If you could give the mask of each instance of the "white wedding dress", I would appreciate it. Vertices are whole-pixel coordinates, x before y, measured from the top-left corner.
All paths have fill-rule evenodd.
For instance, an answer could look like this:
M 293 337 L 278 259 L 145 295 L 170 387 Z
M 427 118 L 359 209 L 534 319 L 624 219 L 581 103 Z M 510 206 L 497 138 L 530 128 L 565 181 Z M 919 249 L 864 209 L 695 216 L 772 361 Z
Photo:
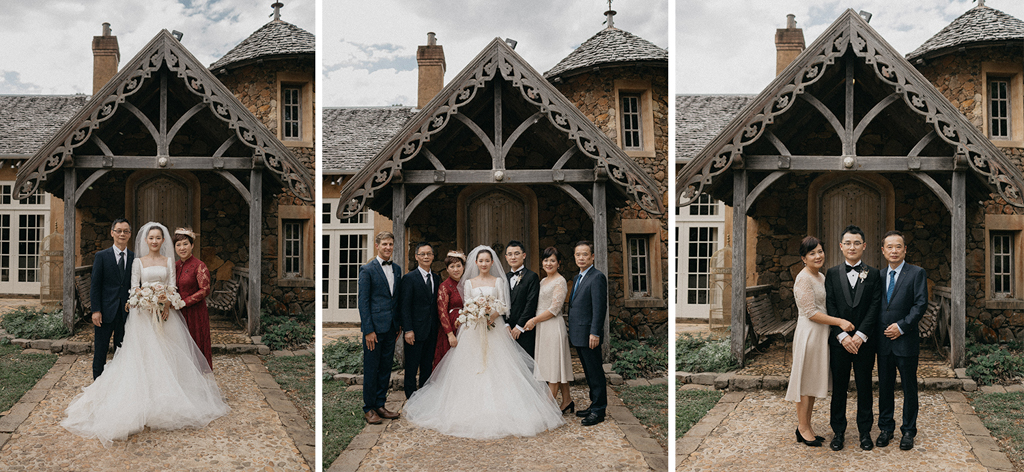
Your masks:
M 99 439 L 104 447 L 109 447 L 113 440 L 122 440 L 148 426 L 155 429 L 201 428 L 229 411 L 205 358 L 192 339 L 182 316 L 178 310 L 171 309 L 167 321 L 159 321 L 159 315 L 148 310 L 132 308 L 125 323 L 125 335 L 122 345 L 97 379 L 72 400 L 66 411 L 68 417 L 60 423 L 64 428 L 80 436 Z M 173 259 L 168 258 L 167 264 L 144 267 L 140 258 L 135 258 L 132 268 L 132 287 L 139 287 L 141 282 L 160 282 L 173 286 L 175 282 Z
M 474 439 L 493 439 L 508 436 L 533 436 L 543 431 L 556 428 L 564 423 L 561 412 L 546 383 L 534 379 L 534 360 L 510 337 L 506 325 L 498 318 L 496 327 L 488 330 L 483 323 L 461 326 L 457 335 L 457 344 L 442 358 L 423 388 L 416 391 L 403 407 L 402 415 L 413 424 L 449 435 Z M 493 295 L 496 287 L 470 287 L 470 297 Z

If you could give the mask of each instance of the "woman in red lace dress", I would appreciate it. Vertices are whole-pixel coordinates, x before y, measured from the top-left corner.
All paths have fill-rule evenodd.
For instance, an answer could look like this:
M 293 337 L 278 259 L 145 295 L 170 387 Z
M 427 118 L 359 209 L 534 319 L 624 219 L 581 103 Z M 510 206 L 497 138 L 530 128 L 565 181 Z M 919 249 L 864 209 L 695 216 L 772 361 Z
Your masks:
M 179 258 L 175 265 L 176 282 L 178 291 L 185 303 L 185 307 L 180 310 L 186 321 L 189 333 L 207 360 L 212 370 L 212 354 L 210 322 L 205 298 L 211 294 L 211 280 L 210 273 L 206 265 L 192 254 L 194 246 L 195 233 L 189 228 L 177 228 L 172 238 L 175 246 L 175 251 Z
M 438 313 L 441 326 L 438 335 L 433 362 L 435 368 L 449 349 L 457 346 L 456 331 L 458 324 L 457 319 L 463 306 L 463 300 L 457 289 L 458 283 L 464 272 L 465 266 L 465 255 L 460 251 L 450 251 L 444 261 L 447 267 L 448 278 L 440 284 L 437 295 Z

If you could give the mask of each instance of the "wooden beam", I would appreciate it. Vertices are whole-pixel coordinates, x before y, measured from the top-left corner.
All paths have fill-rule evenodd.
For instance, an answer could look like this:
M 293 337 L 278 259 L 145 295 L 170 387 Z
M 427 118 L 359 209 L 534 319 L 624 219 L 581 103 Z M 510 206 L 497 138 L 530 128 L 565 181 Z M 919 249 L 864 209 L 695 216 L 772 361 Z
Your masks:
M 844 60 L 845 74 L 845 119 L 841 135 L 842 139 L 842 154 L 846 156 L 851 156 L 856 155 L 856 142 L 854 139 L 854 130 L 855 126 L 854 119 L 855 96 L 854 79 L 855 65 L 857 58 L 853 55 L 847 55 Z
M 239 180 L 231 173 L 227 171 L 216 171 L 217 174 L 222 176 L 226 180 L 236 189 L 246 202 L 251 205 L 252 199 L 251 194 Z
M 159 134 L 157 138 L 157 154 L 161 156 L 165 156 L 169 155 L 169 147 L 170 139 L 167 134 L 168 116 L 168 87 L 167 74 L 160 74 L 159 104 L 160 106 L 159 113 Z
M 574 199 L 593 221 L 595 218 L 595 210 L 593 205 L 575 188 L 567 184 L 562 184 L 557 186 Z
M 505 149 L 503 143 L 504 135 L 503 137 L 502 104 L 502 81 L 493 82 L 493 110 L 494 120 L 493 129 L 494 143 L 492 157 L 492 169 L 505 169 Z
M 950 213 L 953 214 L 953 201 L 951 196 L 928 174 L 919 172 L 911 172 L 910 175 L 916 178 L 927 186 L 942 202 Z
M 608 277 L 608 234 L 606 192 L 606 182 L 594 182 L 593 187 L 593 198 L 594 216 L 593 220 L 595 253 L 595 267 Z M 606 303 L 606 315 L 603 328 L 602 356 L 603 362 L 610 362 L 610 314 Z M 610 284 L 607 289 L 611 290 Z
M 394 235 L 394 254 L 392 260 L 400 265 L 404 271 L 408 270 L 406 257 L 408 253 L 406 245 L 406 222 L 405 218 L 406 210 L 406 197 L 407 187 L 403 184 L 392 185 L 392 205 L 393 225 L 392 232 Z
M 575 145 L 570 145 L 570 147 L 564 152 L 553 166 L 552 169 L 555 170 L 560 170 L 571 157 L 578 152 L 578 147 Z
M 966 286 L 966 173 L 961 171 L 952 173 L 952 198 L 953 206 L 951 222 L 951 275 L 952 303 L 950 339 L 951 343 L 950 360 L 954 368 L 961 368 L 965 366 Z
M 836 133 L 841 139 L 846 135 L 842 125 L 830 109 L 815 97 L 808 92 L 805 93 L 797 95 L 798 98 L 802 99 L 813 106 L 826 120 L 833 128 Z M 846 146 L 845 141 L 843 147 L 845 151 Z
M 742 368 L 745 362 L 746 314 L 746 225 L 747 170 L 738 170 L 733 172 L 733 225 L 732 277 L 731 334 L 731 352 Z
M 775 171 L 760 182 L 754 187 L 748 195 L 746 205 L 747 203 L 747 209 L 751 208 L 759 195 L 773 183 L 788 173 L 784 171 Z
M 160 135 L 159 131 L 149 118 L 129 101 L 125 101 L 121 105 L 132 113 L 144 126 L 150 133 L 154 141 L 158 146 L 158 154 L 160 150 L 159 145 L 160 139 Z M 77 162 L 77 155 L 76 157 L 76 164 Z
M 504 170 L 504 175 L 500 183 L 515 184 L 585 183 L 593 183 L 596 179 L 594 169 L 567 169 L 563 170 L 541 169 L 533 170 Z M 480 170 L 445 170 L 443 182 L 447 184 L 465 184 L 498 183 L 494 178 L 494 170 L 484 169 Z M 438 184 L 436 170 L 404 170 L 402 174 L 402 182 L 408 184 Z
M 73 203 L 77 204 L 84 193 L 94 183 L 101 177 L 111 171 L 108 169 L 98 169 L 88 176 L 77 189 L 74 195 Z
M 862 134 L 869 124 L 887 107 L 901 98 L 901 94 L 897 93 L 892 93 L 877 103 L 861 120 L 856 126 L 853 132 L 852 138 L 854 142 L 859 141 Z
M 470 131 L 474 133 L 485 147 L 491 157 L 493 162 L 498 152 L 495 148 L 493 142 L 479 126 L 473 121 L 461 113 L 453 115 L 456 119 L 464 124 Z
M 90 155 L 86 156 L 75 156 L 75 166 L 80 168 L 89 169 L 113 168 L 122 169 L 164 169 L 187 170 L 212 170 L 216 169 L 237 170 L 248 170 L 253 168 L 252 157 L 217 157 L 195 156 L 165 156 L 168 160 L 167 166 L 161 168 L 158 163 L 159 156 L 101 156 Z
M 76 243 L 76 227 L 75 198 L 64 198 L 64 226 L 63 230 L 64 240 L 64 250 L 62 274 L 63 278 L 63 321 L 66 327 L 73 333 L 76 319 L 75 314 L 75 285 L 74 276 L 77 252 Z M 77 179 L 75 167 L 64 168 L 64 196 L 76 195 L 76 189 Z
M 534 124 L 535 124 L 546 115 L 544 112 L 538 111 L 523 121 L 518 126 L 504 143 L 502 147 L 502 156 L 505 156 L 521 135 Z
M 168 143 L 173 140 L 177 133 L 186 122 L 193 116 L 200 111 L 207 108 L 207 104 L 200 102 L 195 104 L 192 108 L 187 111 L 178 119 L 167 133 L 166 140 L 167 138 Z
M 250 190 L 251 196 L 249 208 L 249 287 L 247 304 L 248 312 L 247 334 L 251 336 L 260 333 L 261 300 L 262 236 L 262 170 L 253 168 L 250 173 Z
M 782 169 L 793 171 L 824 172 L 833 171 L 892 172 L 924 171 L 929 172 L 953 172 L 954 162 L 951 157 L 933 157 L 929 156 L 917 157 L 893 156 L 831 156 L 809 155 L 791 156 L 769 155 L 744 155 L 744 169 L 756 171 L 772 171 Z M 843 161 L 845 157 L 852 157 L 855 161 L 854 166 L 848 169 L 844 166 Z
M 439 185 L 430 185 L 417 194 L 410 203 L 406 206 L 404 220 L 408 221 L 415 210 L 427 197 L 443 186 Z
M 436 156 L 426 147 L 422 147 L 420 151 L 437 170 L 445 171 L 446 169 Z

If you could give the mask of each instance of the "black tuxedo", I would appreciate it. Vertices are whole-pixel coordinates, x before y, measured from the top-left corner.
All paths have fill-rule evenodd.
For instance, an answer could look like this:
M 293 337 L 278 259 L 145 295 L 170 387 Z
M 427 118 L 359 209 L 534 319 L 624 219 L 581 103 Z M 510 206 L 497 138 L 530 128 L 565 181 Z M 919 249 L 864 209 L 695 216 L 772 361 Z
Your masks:
M 896 372 L 899 372 L 904 393 L 902 434 L 915 436 L 917 432 L 916 423 L 919 407 L 918 399 L 917 372 L 920 340 L 918 330 L 918 324 L 927 307 L 927 275 L 923 268 L 905 262 L 894 285 L 891 300 L 886 299 L 886 282 L 881 287 L 882 308 L 875 334 L 878 340 L 879 410 L 878 426 L 880 430 L 893 432 L 895 428 L 894 413 L 895 402 L 894 397 Z M 883 334 L 884 330 L 895 322 L 903 332 L 897 339 L 891 340 Z M 883 280 L 889 277 L 887 268 L 881 272 Z
M 131 284 L 131 270 L 134 259 L 134 252 L 126 250 L 124 270 L 120 267 L 114 249 L 110 247 L 97 253 L 93 265 L 91 279 L 90 301 L 93 312 L 100 312 L 102 316 L 101 327 L 94 327 L 94 344 L 93 379 L 97 378 L 103 372 L 110 341 L 112 336 L 115 348 L 119 348 L 123 342 L 127 313 L 125 309 Z
M 865 273 L 864 277 L 858 276 L 855 286 L 851 289 L 845 262 L 827 270 L 825 283 L 827 315 L 845 319 L 854 324 L 854 332 L 846 333 L 850 336 L 857 336 L 856 331 L 867 335 L 867 341 L 860 346 L 857 354 L 850 354 L 837 339 L 842 330 L 834 325 L 830 329 L 829 341 L 830 353 L 830 368 L 832 379 L 832 393 L 830 417 L 831 427 L 836 434 L 845 433 L 847 425 L 846 415 L 850 370 L 853 369 L 857 391 L 857 423 L 860 436 L 869 435 L 873 421 L 873 406 L 872 373 L 878 341 L 875 329 L 881 304 L 881 290 L 883 285 L 878 270 L 861 263 L 863 267 L 857 273 Z
M 509 315 L 505 318 L 510 327 L 514 330 L 516 326 L 525 327 L 527 321 L 536 316 L 540 286 L 539 276 L 534 272 L 523 266 L 520 278 L 515 287 L 511 289 Z M 532 357 L 534 356 L 535 342 L 535 330 L 530 330 L 521 333 L 517 340 L 518 344 Z M 505 275 L 511 286 L 513 272 L 509 272 Z
M 407 333 L 412 332 L 414 336 L 414 344 L 404 343 L 404 361 L 405 369 L 404 388 L 407 399 L 417 390 L 416 374 L 419 370 L 419 387 L 424 386 L 432 371 L 432 364 L 440 325 L 437 304 L 437 292 L 441 281 L 439 275 L 431 270 L 429 274 L 432 281 L 432 287 L 427 285 L 425 278 L 417 267 L 403 276 L 401 285 L 400 306 L 401 329 Z

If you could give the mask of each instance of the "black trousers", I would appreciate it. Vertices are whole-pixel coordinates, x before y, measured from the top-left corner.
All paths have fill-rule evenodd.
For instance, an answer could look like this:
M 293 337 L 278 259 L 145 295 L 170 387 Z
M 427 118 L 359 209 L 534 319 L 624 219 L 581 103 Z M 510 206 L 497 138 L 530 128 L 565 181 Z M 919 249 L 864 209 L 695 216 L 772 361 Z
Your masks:
M 364 413 L 372 409 L 384 408 L 390 383 L 391 368 L 393 363 L 396 340 L 396 332 L 392 330 L 385 332 L 378 332 L 376 346 L 371 352 L 367 348 L 364 334 L 362 339 L 363 349 L 364 377 L 363 394 L 364 405 L 363 409 Z
M 404 389 L 407 400 L 419 388 L 423 387 L 432 372 L 433 359 L 436 346 L 438 333 L 436 327 L 424 336 L 414 332 L 414 344 L 404 343 Z M 417 388 L 417 370 L 420 374 Z
M 903 435 L 916 435 L 917 431 L 916 424 L 919 408 L 917 372 L 919 358 L 917 356 L 909 357 L 878 354 L 879 391 L 879 412 L 878 425 L 880 430 L 892 432 L 895 430 L 894 412 L 895 406 L 895 379 L 898 370 L 901 379 L 904 396 L 903 405 L 903 420 L 901 431 Z
M 590 350 L 589 346 L 575 346 L 585 374 L 589 389 L 589 396 L 591 403 L 588 408 L 593 413 L 603 416 L 607 407 L 607 402 L 606 381 L 602 364 L 601 346 L 600 344 L 595 348 Z
M 536 329 L 520 333 L 519 337 L 515 341 L 530 355 L 531 359 L 535 357 L 535 337 Z M 511 329 L 515 330 L 514 325 Z
M 830 408 L 830 425 L 835 434 L 845 433 L 847 426 L 846 412 L 850 374 L 852 368 L 854 375 L 857 392 L 857 412 L 856 417 L 857 425 L 860 436 L 869 435 L 873 422 L 873 405 L 872 372 L 875 361 L 875 350 L 867 345 L 862 345 L 858 354 L 850 354 L 845 348 L 830 344 L 830 368 L 832 379 L 832 396 Z
M 102 322 L 100 327 L 94 327 L 94 356 L 92 369 L 94 381 L 103 373 L 110 342 L 112 336 L 115 349 L 120 348 L 122 344 L 125 331 L 126 314 L 119 309 L 112 322 Z

